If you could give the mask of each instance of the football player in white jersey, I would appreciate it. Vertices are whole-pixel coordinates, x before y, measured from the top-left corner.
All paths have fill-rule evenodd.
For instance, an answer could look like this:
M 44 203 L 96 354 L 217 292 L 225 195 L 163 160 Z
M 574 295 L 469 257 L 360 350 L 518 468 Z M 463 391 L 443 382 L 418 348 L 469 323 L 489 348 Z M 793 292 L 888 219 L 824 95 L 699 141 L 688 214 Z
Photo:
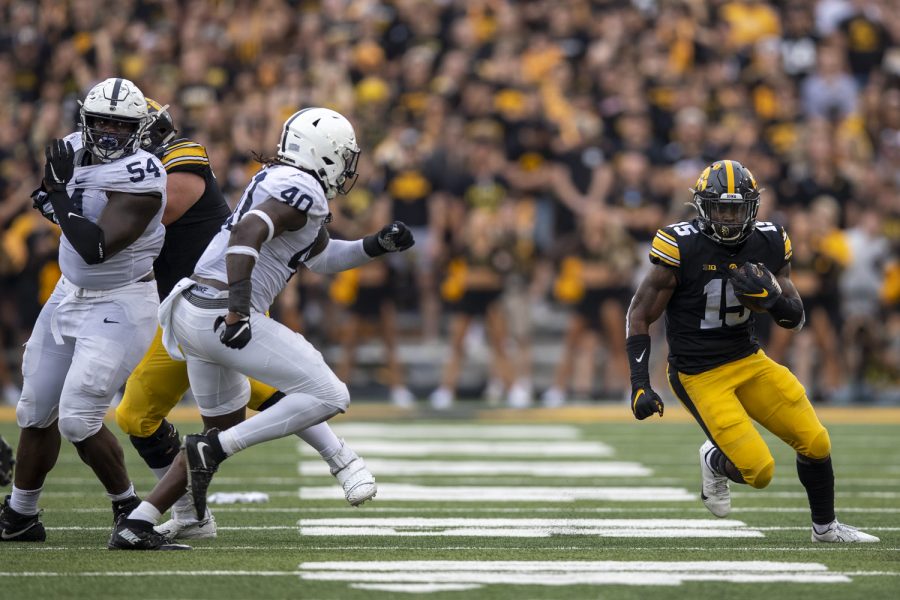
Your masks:
M 415 242 L 406 225 L 398 221 L 363 239 L 352 241 L 331 240 L 325 226 L 329 213 L 328 200 L 349 191 L 355 181 L 359 150 L 352 125 L 340 114 L 326 108 L 306 108 L 285 121 L 276 159 L 266 163 L 254 176 L 233 213 L 199 259 L 192 277 L 181 280 L 161 305 L 159 313 L 165 347 L 173 357 L 186 359 L 191 387 L 208 432 L 186 436 L 182 452 L 144 502 L 117 524 L 108 544 L 111 549 L 155 550 L 169 548 L 168 540 L 152 529 L 163 513 L 188 489 L 199 517 L 206 513 L 206 491 L 219 464 L 231 455 L 250 446 L 296 433 L 346 411 L 351 399 L 347 390 L 318 352 L 303 336 L 266 316 L 266 311 L 301 263 L 317 273 L 333 273 L 355 268 L 385 253 L 407 250 Z M 249 393 L 248 376 L 281 390 L 285 395 L 277 404 L 243 421 Z
M 102 422 L 114 396 L 149 346 L 156 328 L 158 302 L 152 267 L 163 243 L 164 231 L 161 221 L 166 201 L 166 173 L 158 159 L 140 148 L 149 117 L 143 93 L 128 79 L 110 78 L 92 88 L 80 108 L 81 131 L 52 142 L 48 147 L 42 188 L 34 193 L 35 205 L 62 227 L 59 260 L 62 276 L 42 310 L 27 343 L 23 363 L 24 386 L 16 411 L 20 434 L 12 493 L 0 506 L 0 541 L 45 541 L 46 533 L 39 519 L 38 501 L 45 479 L 57 460 L 62 437 L 74 444 L 81 459 L 91 467 L 113 503 L 114 520 L 125 516 L 139 503 L 126 471 L 122 447 Z

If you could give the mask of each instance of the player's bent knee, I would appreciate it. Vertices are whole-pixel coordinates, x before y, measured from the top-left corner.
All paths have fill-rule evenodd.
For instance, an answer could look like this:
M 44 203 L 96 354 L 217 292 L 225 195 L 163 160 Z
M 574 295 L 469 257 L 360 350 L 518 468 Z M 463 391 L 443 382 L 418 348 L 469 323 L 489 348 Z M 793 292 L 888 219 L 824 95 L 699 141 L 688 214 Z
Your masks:
M 348 409 L 351 402 L 349 391 L 345 383 L 338 380 L 336 380 L 327 398 L 323 399 L 343 413 Z
M 96 418 L 87 419 L 79 417 L 65 416 L 61 416 L 58 421 L 58 428 L 63 438 L 72 443 L 79 443 L 96 434 L 100 429 L 102 425 L 102 415 Z
M 767 461 L 763 463 L 761 467 L 754 468 L 751 474 L 743 473 L 745 481 L 751 486 L 757 489 L 763 489 L 769 485 L 774 475 L 775 467 L 775 460 L 770 456 Z
M 821 428 L 808 444 L 806 451 L 802 453 L 803 455 L 816 460 L 826 459 L 831 453 L 831 448 L 830 437 L 826 428 Z
M 141 438 L 148 437 L 154 433 L 159 427 L 162 421 L 156 418 L 150 417 L 146 415 L 137 415 L 128 410 L 123 410 L 123 404 L 120 404 L 115 411 L 115 420 L 119 428 L 128 435 Z

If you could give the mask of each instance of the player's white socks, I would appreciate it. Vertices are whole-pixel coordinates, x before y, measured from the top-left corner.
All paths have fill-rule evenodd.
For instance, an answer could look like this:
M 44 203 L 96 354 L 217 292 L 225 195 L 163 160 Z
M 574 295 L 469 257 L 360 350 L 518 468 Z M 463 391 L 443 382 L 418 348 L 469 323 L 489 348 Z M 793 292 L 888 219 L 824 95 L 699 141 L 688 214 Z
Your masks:
M 151 523 L 152 525 L 156 525 L 162 516 L 159 510 L 147 501 L 142 501 L 139 506 L 130 513 L 127 518 L 145 521 Z
M 35 490 L 23 490 L 13 485 L 9 503 L 9 507 L 16 512 L 23 515 L 34 515 L 38 513 L 38 501 L 42 491 L 42 487 Z
M 329 458 L 335 455 L 341 449 L 341 442 L 330 427 L 327 422 L 323 422 L 296 433 L 301 439 L 317 451 L 324 458 Z
M 338 413 L 339 409 L 308 394 L 302 393 L 293 393 L 287 395 L 273 406 L 253 416 L 245 421 L 217 435 L 223 451 L 229 456 L 250 446 L 298 433 L 312 426 L 323 422 Z
M 106 494 L 111 502 L 119 502 L 126 499 L 130 498 L 136 495 L 134 488 L 133 483 L 130 483 L 127 490 L 119 494 L 114 494 L 107 492 Z

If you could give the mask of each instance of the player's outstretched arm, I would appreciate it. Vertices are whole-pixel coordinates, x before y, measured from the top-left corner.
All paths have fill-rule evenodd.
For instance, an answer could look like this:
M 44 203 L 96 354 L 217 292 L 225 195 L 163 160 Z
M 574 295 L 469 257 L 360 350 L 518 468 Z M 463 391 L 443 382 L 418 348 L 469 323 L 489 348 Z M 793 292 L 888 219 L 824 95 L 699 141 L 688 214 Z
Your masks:
M 377 232 L 357 241 L 331 240 L 324 226 L 319 232 L 319 236 L 304 262 L 310 270 L 323 274 L 330 274 L 356 268 L 383 254 L 391 252 L 400 252 L 408 249 L 414 245 L 413 235 L 404 223 L 396 221 Z
M 633 414 L 637 419 L 642 420 L 656 413 L 663 415 L 664 405 L 661 399 L 650 385 L 649 366 L 650 346 L 649 326 L 661 316 L 673 293 L 677 282 L 674 269 L 657 264 L 652 267 L 639 286 L 629 307 L 626 322 L 626 347 L 628 355 L 632 386 L 631 403 Z

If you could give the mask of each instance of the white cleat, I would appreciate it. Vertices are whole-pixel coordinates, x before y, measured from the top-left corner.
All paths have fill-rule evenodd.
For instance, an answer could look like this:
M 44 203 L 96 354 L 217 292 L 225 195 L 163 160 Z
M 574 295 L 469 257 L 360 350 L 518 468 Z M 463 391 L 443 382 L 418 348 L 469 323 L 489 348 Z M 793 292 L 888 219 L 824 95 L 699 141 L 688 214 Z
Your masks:
M 731 504 L 728 478 L 717 474 L 709 467 L 706 460 L 708 454 L 716 448 L 708 439 L 699 449 L 702 482 L 701 499 L 708 510 L 714 515 L 721 518 L 728 516 L 731 510 Z
M 207 511 L 207 517 L 202 520 L 181 520 L 174 518 L 154 528 L 156 532 L 165 536 L 171 540 L 182 539 L 215 539 L 217 536 L 217 527 L 215 519 L 213 515 Z
M 564 391 L 560 388 L 553 386 L 544 391 L 541 397 L 541 403 L 546 408 L 556 408 L 564 405 L 567 399 Z
M 838 543 L 871 543 L 880 542 L 879 538 L 863 532 L 854 527 L 839 523 L 837 520 L 834 520 L 825 532 L 820 534 L 813 527 L 811 538 L 811 542 Z
M 531 387 L 524 383 L 517 382 L 509 390 L 507 398 L 507 403 L 510 408 L 521 409 L 531 407 L 533 398 Z
M 431 393 L 429 400 L 432 409 L 437 410 L 447 410 L 451 408 L 454 402 L 453 394 L 448 388 L 440 387 Z
M 412 393 L 407 387 L 403 386 L 392 387 L 390 391 L 390 397 L 391 403 L 395 406 L 403 408 L 410 408 L 415 406 L 416 402 L 415 396 Z
M 344 491 L 346 499 L 351 506 L 357 506 L 375 497 L 377 490 L 375 479 L 371 472 L 367 469 L 363 460 L 341 440 L 342 444 L 341 449 L 332 457 L 326 460 L 331 472 L 337 479 Z

